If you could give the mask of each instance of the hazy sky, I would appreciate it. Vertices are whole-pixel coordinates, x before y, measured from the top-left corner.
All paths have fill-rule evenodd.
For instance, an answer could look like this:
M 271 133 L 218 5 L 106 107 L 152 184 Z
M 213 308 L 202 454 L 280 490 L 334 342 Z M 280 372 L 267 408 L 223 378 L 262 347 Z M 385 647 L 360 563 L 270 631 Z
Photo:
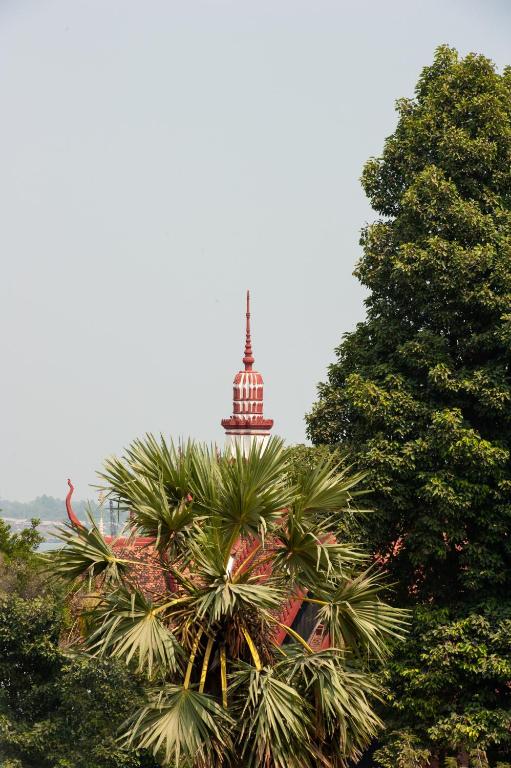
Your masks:
M 77 483 L 77 497 L 87 497 L 103 459 L 146 431 L 223 441 L 220 419 L 231 414 L 231 382 L 242 357 L 244 290 L 253 293 L 253 338 L 257 369 L 264 374 L 266 415 L 275 419 L 275 431 L 291 442 L 305 441 L 304 417 L 342 335 L 363 317 L 363 292 L 351 274 L 359 254 L 359 230 L 372 215 L 358 181 L 364 161 L 377 153 L 395 124 L 394 99 L 411 94 L 421 68 L 431 61 L 435 47 L 442 42 L 488 54 L 500 67 L 511 62 L 511 4 L 505 0 L 413 0 L 357 1 L 245 0 L 209 2 L 190 0 L 0 0 L 0 339 L 0 497 L 26 500 L 43 493 L 64 496 L 68 475 Z

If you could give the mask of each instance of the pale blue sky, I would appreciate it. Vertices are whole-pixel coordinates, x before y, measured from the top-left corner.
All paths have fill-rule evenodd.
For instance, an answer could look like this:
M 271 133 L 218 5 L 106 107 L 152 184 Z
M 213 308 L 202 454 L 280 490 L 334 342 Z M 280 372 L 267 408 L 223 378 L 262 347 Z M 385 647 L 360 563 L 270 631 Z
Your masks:
M 359 254 L 359 229 L 372 215 L 358 181 L 364 161 L 379 151 L 395 124 L 394 99 L 411 95 L 419 73 L 440 42 L 485 53 L 501 67 L 511 61 L 511 4 L 494 0 L 279 1 L 111 0 L 0 0 L 0 260 L 1 383 L 0 497 L 23 500 L 45 493 L 63 496 L 68 475 L 76 482 L 78 498 L 92 495 L 87 487 L 104 458 L 147 430 L 222 442 L 221 418 L 231 413 L 231 381 L 242 357 L 244 291 L 249 286 L 253 295 L 253 335 L 256 364 L 266 381 L 266 414 L 275 419 L 275 431 L 292 443 L 305 440 L 304 418 L 341 336 L 363 318 L 363 292 L 351 274 Z

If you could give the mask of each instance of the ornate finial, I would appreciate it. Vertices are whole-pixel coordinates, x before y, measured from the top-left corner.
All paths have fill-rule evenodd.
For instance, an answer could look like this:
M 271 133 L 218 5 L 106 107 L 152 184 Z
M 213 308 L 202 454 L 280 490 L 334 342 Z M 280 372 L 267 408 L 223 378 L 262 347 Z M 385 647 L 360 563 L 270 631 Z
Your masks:
M 243 361 L 246 370 L 251 372 L 254 361 L 251 342 L 250 321 L 250 293 L 247 289 L 246 302 L 246 334 L 245 351 Z
M 240 447 L 244 455 L 249 451 L 252 444 L 264 443 L 273 425 L 273 420 L 264 418 L 263 411 L 263 378 L 261 374 L 253 369 L 254 359 L 251 340 L 250 317 L 250 294 L 247 290 L 246 297 L 246 337 L 243 361 L 244 369 L 237 372 L 233 381 L 233 409 L 231 418 L 222 419 L 221 423 L 226 432 L 227 449 L 235 453 Z

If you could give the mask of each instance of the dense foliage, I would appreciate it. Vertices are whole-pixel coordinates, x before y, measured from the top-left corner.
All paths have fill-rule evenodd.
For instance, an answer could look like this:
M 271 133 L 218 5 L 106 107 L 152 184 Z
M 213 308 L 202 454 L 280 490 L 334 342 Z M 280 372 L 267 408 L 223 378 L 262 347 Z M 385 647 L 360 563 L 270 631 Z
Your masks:
M 41 580 L 37 575 L 37 561 L 36 550 L 43 540 L 37 529 L 40 520 L 32 519 L 29 527 L 15 533 L 10 526 L 0 518 L 0 594 L 13 592 L 28 597 L 37 594 L 41 586 Z
M 19 560 L 31 561 L 38 546 L 45 539 L 36 531 L 40 520 L 33 518 L 29 527 L 24 529 L 17 533 L 12 531 L 12 527 L 0 518 L 0 553 L 6 561 Z
M 155 768 L 154 760 L 121 750 L 117 742 L 117 731 L 123 720 L 141 700 L 140 687 L 122 664 L 104 660 L 68 657 L 60 646 L 61 635 L 69 630 L 69 617 L 63 595 L 46 587 L 47 575 L 40 572 L 34 551 L 40 540 L 33 525 L 18 534 L 11 533 L 6 526 L 0 526 L 0 548 L 7 554 L 0 571 L 0 765 L 4 768 Z
M 345 336 L 307 423 L 313 442 L 348 447 L 360 468 L 367 470 L 378 514 L 372 517 L 365 534 L 376 557 L 385 563 L 398 587 L 398 600 L 432 607 L 432 614 L 417 611 L 413 637 L 396 661 L 391 679 L 395 725 L 408 729 L 419 750 L 500 748 L 510 755 L 504 735 L 509 725 L 509 686 L 504 683 L 509 663 L 509 647 L 501 642 L 505 627 L 491 606 L 497 605 L 508 617 L 511 585 L 511 90 L 511 69 L 499 74 L 488 58 L 471 54 L 464 58 L 445 46 L 438 49 L 433 64 L 423 70 L 413 99 L 401 99 L 397 104 L 399 119 L 395 132 L 386 141 L 382 157 L 368 161 L 361 180 L 379 219 L 362 231 L 363 256 L 355 272 L 368 291 L 366 320 Z M 468 673 L 476 640 L 484 629 L 488 637 L 481 645 L 495 656 L 495 669 L 474 679 Z M 442 662 L 449 675 L 458 664 L 460 668 L 443 690 L 435 671 Z M 422 687 L 417 683 L 422 665 L 432 672 Z M 427 683 L 443 692 L 426 700 Z M 430 625 L 444 616 L 433 636 Z
M 386 668 L 385 677 L 391 688 L 389 699 L 390 707 L 385 718 L 389 744 L 376 753 L 384 767 L 394 768 L 397 756 L 408 750 L 410 758 L 409 765 L 414 766 L 411 755 L 439 755 L 442 760 L 462 748 L 466 752 L 488 757 L 494 767 L 499 760 L 510 759 L 511 745 L 511 604 L 492 605 L 489 601 L 477 609 L 474 605 L 463 615 L 458 605 L 451 608 L 417 607 L 410 637 L 404 648 Z
M 377 572 L 367 568 L 364 554 L 341 537 L 346 515 L 352 515 L 360 475 L 338 466 L 328 454 L 315 461 L 292 460 L 279 439 L 273 439 L 263 448 L 254 444 L 248 454 L 220 454 L 197 444 L 175 447 L 150 436 L 131 445 L 123 458 L 109 460 L 102 475 L 106 490 L 128 513 L 133 534 L 153 543 L 142 568 L 133 569 L 128 554 L 106 542 L 96 527 L 71 527 L 62 534 L 65 547 L 52 557 L 55 573 L 96 596 L 97 604 L 90 617 L 84 647 L 102 658 L 115 657 L 125 660 L 147 676 L 147 700 L 127 725 L 126 746 L 150 749 L 162 764 L 185 768 L 218 768 L 242 765 L 246 768 L 340 768 L 364 749 L 381 725 L 373 706 L 381 690 L 371 670 L 371 664 L 386 657 L 390 639 L 402 636 L 403 613 L 383 602 Z M 166 575 L 155 586 L 154 574 Z M 290 619 L 293 606 L 301 612 Z

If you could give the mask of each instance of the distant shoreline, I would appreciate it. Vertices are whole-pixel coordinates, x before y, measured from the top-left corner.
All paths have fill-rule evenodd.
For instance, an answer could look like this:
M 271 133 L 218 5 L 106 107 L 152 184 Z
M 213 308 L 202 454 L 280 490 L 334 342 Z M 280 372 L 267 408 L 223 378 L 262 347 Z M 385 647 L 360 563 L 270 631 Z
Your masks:
M 0 516 L 7 521 L 12 520 L 24 520 L 28 522 L 35 517 L 43 522 L 59 522 L 66 519 L 66 511 L 65 500 L 45 495 L 42 495 L 28 502 L 21 502 L 4 499 L 0 499 Z M 73 507 L 75 512 L 80 519 L 86 519 L 88 509 L 95 515 L 99 508 L 97 502 L 84 500 L 78 501 L 73 501 Z

